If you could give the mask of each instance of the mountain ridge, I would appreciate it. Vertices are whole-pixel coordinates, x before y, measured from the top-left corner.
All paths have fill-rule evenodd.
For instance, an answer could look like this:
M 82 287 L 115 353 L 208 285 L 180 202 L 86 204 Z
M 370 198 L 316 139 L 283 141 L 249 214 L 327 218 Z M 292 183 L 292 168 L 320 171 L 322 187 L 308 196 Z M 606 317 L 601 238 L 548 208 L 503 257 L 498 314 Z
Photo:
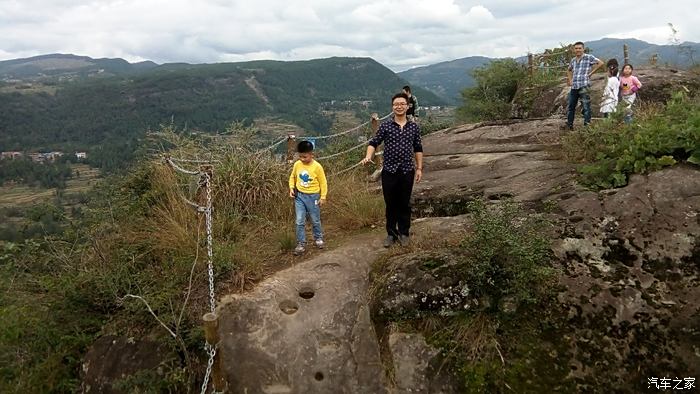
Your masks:
M 474 68 L 483 66 L 498 58 L 492 58 L 480 56 L 470 56 L 463 58 L 447 61 L 399 72 L 399 76 L 409 81 L 414 86 L 418 86 L 427 89 L 451 103 L 457 105 L 461 103 L 461 90 L 475 85 L 471 72 Z M 632 38 L 626 39 L 606 37 L 598 40 L 590 41 L 585 43 L 591 54 L 604 59 L 615 57 L 622 63 L 623 55 L 623 44 L 628 44 L 630 62 L 634 65 L 647 64 L 653 55 L 657 55 L 657 64 L 667 64 L 687 67 L 700 62 L 700 43 L 690 42 L 684 42 L 677 45 L 659 45 Z M 528 56 L 524 55 L 515 59 L 525 62 Z
M 0 150 L 57 149 L 84 149 L 93 157 L 91 150 L 98 146 L 111 150 L 116 161 L 122 152 L 135 150 L 147 130 L 157 129 L 162 124 L 171 124 L 178 129 L 208 132 L 224 131 L 233 122 L 253 123 L 255 119 L 275 118 L 289 121 L 311 132 L 322 134 L 329 131 L 333 121 L 332 111 L 351 111 L 361 118 L 368 117 L 370 112 L 385 113 L 390 110 L 390 98 L 407 83 L 386 67 L 370 58 L 349 58 L 336 57 L 306 61 L 286 62 L 263 60 L 237 63 L 191 64 L 166 64 L 140 71 L 94 78 L 72 69 L 63 74 L 20 83 L 0 83 Z M 424 104 L 441 105 L 445 102 L 426 90 L 416 88 Z M 101 152 L 100 158 L 111 156 Z M 85 62 L 86 59 L 68 58 Z

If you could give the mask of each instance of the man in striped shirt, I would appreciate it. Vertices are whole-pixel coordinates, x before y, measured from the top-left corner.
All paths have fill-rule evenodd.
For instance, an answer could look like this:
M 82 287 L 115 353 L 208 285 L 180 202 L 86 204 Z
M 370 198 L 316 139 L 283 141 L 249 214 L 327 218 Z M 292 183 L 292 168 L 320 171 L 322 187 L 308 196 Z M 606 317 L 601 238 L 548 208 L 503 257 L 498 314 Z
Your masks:
M 567 125 L 569 130 L 573 130 L 573 125 L 576 106 L 580 98 L 583 108 L 584 126 L 588 125 L 591 120 L 590 91 L 590 76 L 600 67 L 605 63 L 589 54 L 584 54 L 584 46 L 583 42 L 575 42 L 574 47 L 575 56 L 570 62 L 567 72 L 567 83 L 571 88 L 568 98 Z

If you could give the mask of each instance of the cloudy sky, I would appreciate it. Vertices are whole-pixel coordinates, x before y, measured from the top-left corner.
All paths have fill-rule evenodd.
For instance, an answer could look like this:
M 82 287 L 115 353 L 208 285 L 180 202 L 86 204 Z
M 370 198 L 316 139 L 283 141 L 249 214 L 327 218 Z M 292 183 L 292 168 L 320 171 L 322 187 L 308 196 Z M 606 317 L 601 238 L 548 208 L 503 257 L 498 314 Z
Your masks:
M 605 37 L 627 38 L 632 37 L 659 44 L 668 44 L 673 37 L 668 23 L 673 23 L 680 41 L 700 42 L 700 29 L 697 0 L 626 0 L 604 1 L 562 0 L 284 0 L 0 0 L 0 61 L 51 53 L 69 53 L 94 57 L 119 57 L 131 61 L 151 60 L 160 63 L 174 62 L 205 63 L 240 61 L 259 59 L 298 60 L 336 56 L 371 57 L 395 71 L 476 55 L 494 57 L 519 56 L 579 40 L 594 40 Z

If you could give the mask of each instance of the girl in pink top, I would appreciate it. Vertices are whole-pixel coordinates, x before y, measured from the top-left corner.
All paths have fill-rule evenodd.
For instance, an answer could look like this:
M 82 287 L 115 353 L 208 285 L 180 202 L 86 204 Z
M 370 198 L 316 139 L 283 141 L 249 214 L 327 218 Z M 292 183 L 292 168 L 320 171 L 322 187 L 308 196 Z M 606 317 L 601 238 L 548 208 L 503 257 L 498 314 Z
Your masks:
M 624 64 L 622 71 L 622 75 L 620 78 L 620 91 L 621 97 L 626 106 L 626 111 L 625 121 L 630 123 L 632 116 L 632 111 L 631 109 L 632 105 L 636 99 L 636 92 L 643 86 L 637 77 L 632 75 L 633 67 L 631 64 Z

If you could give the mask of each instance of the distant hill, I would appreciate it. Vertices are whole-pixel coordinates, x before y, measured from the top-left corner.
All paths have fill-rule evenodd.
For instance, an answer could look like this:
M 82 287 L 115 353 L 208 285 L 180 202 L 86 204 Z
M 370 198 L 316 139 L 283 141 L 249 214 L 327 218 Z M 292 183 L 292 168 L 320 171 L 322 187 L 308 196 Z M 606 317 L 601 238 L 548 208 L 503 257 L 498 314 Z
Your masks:
M 94 59 L 84 56 L 79 56 L 68 54 L 50 54 L 21 59 L 16 59 L 4 61 L 0 61 L 0 79 L 5 81 L 18 80 L 26 81 L 67 79 L 79 77 L 96 76 L 109 76 L 120 75 L 143 71 L 157 67 L 156 63 L 149 61 L 130 63 L 123 59 L 110 59 L 106 58 Z
M 474 81 L 471 74 L 471 70 L 489 63 L 493 60 L 487 57 L 475 56 L 439 63 L 433 65 L 415 68 L 398 73 L 399 76 L 407 80 L 415 86 L 424 88 L 447 100 L 451 104 L 458 104 L 461 100 L 461 91 L 466 87 L 474 86 Z M 423 101 L 421 96 L 416 94 L 419 99 L 419 104 L 422 105 Z
M 130 65 L 125 61 L 99 62 L 93 59 L 59 55 L 3 62 L 3 69 L 11 69 L 14 75 L 30 74 L 41 68 L 43 74 L 53 72 L 54 77 L 62 72 L 80 76 L 67 81 L 0 83 L 0 150 L 19 150 L 73 146 L 88 150 L 98 145 L 113 147 L 128 145 L 122 149 L 134 151 L 136 142 L 147 130 L 172 121 L 177 127 L 208 132 L 222 131 L 232 121 L 250 121 L 260 118 L 277 118 L 290 121 L 310 131 L 323 134 L 333 122 L 323 110 L 346 109 L 384 114 L 390 111 L 390 96 L 407 83 L 386 67 L 369 58 L 333 58 L 294 62 L 266 61 L 208 64 L 167 64 L 154 67 Z M 440 105 L 446 102 L 433 94 L 418 87 L 416 93 L 425 105 Z M 83 72 L 86 68 L 94 68 L 98 63 L 105 67 L 110 66 L 111 77 L 93 78 Z
M 688 67 L 694 64 L 700 63 L 700 43 L 685 42 L 679 45 L 658 45 L 635 39 L 626 39 L 604 38 L 603 39 L 586 43 L 586 45 L 596 57 L 607 59 L 610 58 L 617 58 L 621 63 L 623 58 L 623 45 L 627 43 L 629 50 L 630 64 L 637 65 L 649 64 L 650 59 L 655 53 L 658 57 L 658 64 L 682 67 Z
M 471 70 L 483 66 L 495 59 L 485 57 L 473 56 L 408 70 L 397 74 L 408 81 L 414 86 L 418 86 L 427 89 L 455 105 L 461 104 L 461 91 L 465 88 L 473 86 L 474 82 L 471 76 Z M 623 58 L 623 45 L 627 43 L 629 50 L 630 62 L 634 65 L 648 64 L 650 59 L 655 53 L 658 57 L 658 64 L 665 64 L 686 67 L 700 63 L 700 43 L 685 42 L 679 45 L 657 45 L 634 39 L 624 39 L 604 38 L 596 41 L 586 42 L 586 45 L 595 56 L 605 59 L 616 57 L 621 63 Z M 526 61 L 526 55 L 517 59 Z

